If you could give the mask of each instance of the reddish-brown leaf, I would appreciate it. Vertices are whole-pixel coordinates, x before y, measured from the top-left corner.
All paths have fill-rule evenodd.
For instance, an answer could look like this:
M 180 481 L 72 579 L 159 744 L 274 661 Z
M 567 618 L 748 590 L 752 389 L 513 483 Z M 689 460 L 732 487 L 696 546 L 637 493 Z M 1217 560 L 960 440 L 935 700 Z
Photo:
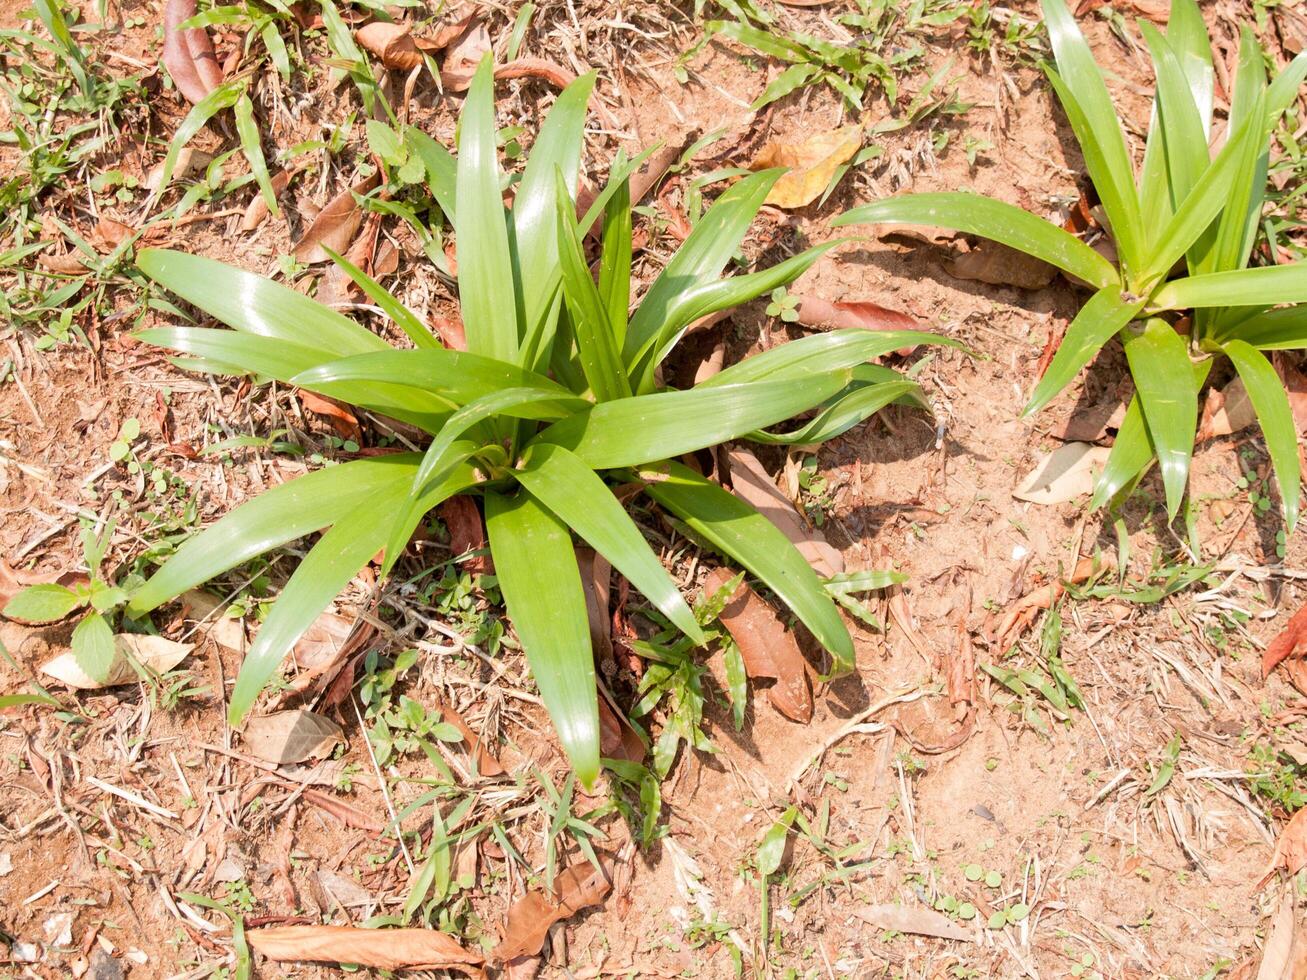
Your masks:
M 842 554 L 829 544 L 819 530 L 810 527 L 790 500 L 781 491 L 753 453 L 745 449 L 735 448 L 727 452 L 727 459 L 733 492 L 749 503 L 782 531 L 821 576 L 830 576 L 843 572 L 845 567 Z
M 467 351 L 467 343 L 464 327 L 461 321 L 439 316 L 431 316 L 429 322 L 441 340 L 445 347 L 454 350 Z
M 243 232 L 250 232 L 256 229 L 267 217 L 270 213 L 268 203 L 263 194 L 259 193 L 254 196 L 244 212 L 240 227 Z M 293 169 L 279 171 L 271 177 L 271 183 L 275 197 L 279 197 L 287 188 L 291 179 L 297 171 Z
M 798 322 L 805 326 L 829 329 L 838 328 L 858 328 L 872 330 L 918 330 L 921 326 L 915 318 L 901 311 L 868 301 L 839 301 L 833 302 L 813 296 L 801 296 L 797 305 Z M 906 355 L 912 352 L 913 347 L 900 349 L 897 353 Z
M 592 646 L 601 663 L 609 660 L 612 655 L 610 606 L 612 565 L 594 549 L 579 545 L 575 550 L 586 600 L 587 613 Z
M 344 406 L 333 400 L 301 388 L 297 393 L 302 404 L 307 411 L 325 418 L 333 431 L 341 438 L 358 442 L 361 438 L 361 429 L 357 418 Z
M 340 254 L 347 252 L 362 220 L 362 212 L 355 199 L 355 195 L 364 195 L 378 185 L 381 171 L 376 171 L 370 176 L 343 190 L 324 207 L 294 247 L 293 254 L 298 261 L 311 264 L 329 261 L 330 257 L 322 246 L 328 247 Z
M 161 59 L 181 94 L 192 104 L 198 103 L 223 82 L 223 75 L 206 30 L 199 28 L 180 30 L 179 25 L 196 14 L 197 7 L 196 0 L 167 0 L 164 10 L 164 41 Z
M 378 57 L 386 68 L 405 70 L 411 70 L 421 64 L 421 54 L 408 28 L 404 25 L 375 21 L 365 25 L 356 31 L 356 38 L 361 46 Z
M 1284 628 L 1271 642 L 1264 651 L 1262 659 L 1262 671 L 1264 679 L 1281 663 L 1291 657 L 1302 658 L 1307 652 L 1307 605 L 1303 605 L 1291 618 Z
M 1258 884 L 1259 889 L 1279 870 L 1283 870 L 1290 880 L 1307 865 L 1307 808 L 1300 808 L 1285 826 L 1277 841 L 1270 865 L 1265 875 Z
M 813 704 L 806 663 L 795 639 L 771 606 L 754 592 L 745 582 L 740 582 L 719 618 L 739 647 L 747 674 L 752 678 L 774 679 L 775 683 L 768 689 L 770 702 L 786 717 L 804 724 L 812 719 Z M 730 570 L 718 568 L 709 573 L 703 584 L 704 595 L 713 595 L 730 582 L 734 575 Z
M 301 961 L 357 964 L 378 969 L 458 969 L 471 974 L 481 971 L 472 969 L 485 960 L 480 954 L 466 949 L 450 936 L 434 930 L 405 928 L 397 929 L 370 929 L 345 926 L 310 926 L 275 927 L 249 930 L 245 936 L 252 947 L 267 958 L 279 962 Z
M 549 929 L 556 923 L 585 908 L 600 904 L 611 889 L 611 883 L 606 872 L 587 863 L 567 867 L 557 875 L 553 892 L 531 891 L 516 901 L 510 909 L 501 941 L 487 958 L 493 963 L 503 963 L 522 957 L 536 955 L 542 947 Z
M 488 542 L 483 518 L 474 501 L 469 496 L 462 495 L 449 498 L 439 506 L 438 513 L 450 533 L 450 553 L 455 557 L 474 552 L 481 552 L 463 560 L 462 566 L 474 574 L 493 574 L 493 566 L 488 550 Z
M 496 81 L 530 77 L 543 79 L 560 88 L 564 88 L 576 79 L 575 74 L 557 63 L 542 58 L 520 58 L 496 68 L 494 73 Z
M 485 746 L 484 741 L 452 706 L 442 703 L 440 709 L 444 719 L 458 729 L 468 746 L 468 750 L 475 758 L 478 773 L 484 777 L 496 777 L 504 774 L 506 770 L 492 752 Z
M 491 50 L 492 43 L 489 31 L 481 20 L 475 17 L 469 17 L 459 25 L 461 29 L 449 42 L 441 68 L 441 85 L 448 90 L 457 93 L 467 91 L 477 66 L 485 54 Z
M 601 745 L 601 755 L 606 758 L 622 759 L 638 763 L 642 762 L 646 754 L 645 745 L 624 715 L 609 699 L 608 692 L 601 687 L 598 701 Z

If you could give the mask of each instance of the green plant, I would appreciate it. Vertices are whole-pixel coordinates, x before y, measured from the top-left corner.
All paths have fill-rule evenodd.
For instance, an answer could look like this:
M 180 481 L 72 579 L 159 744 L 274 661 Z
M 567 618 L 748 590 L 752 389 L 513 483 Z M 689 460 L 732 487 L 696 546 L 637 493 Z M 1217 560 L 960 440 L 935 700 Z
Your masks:
M 1139 180 L 1101 73 L 1063 0 L 1042 0 L 1057 67 L 1043 66 L 1072 126 L 1103 207 L 1120 262 L 1114 264 L 1077 237 L 1015 206 L 968 193 L 916 194 L 887 199 L 851 210 L 834 223 L 897 222 L 938 225 L 989 238 L 1042 259 L 1096 289 L 1072 323 L 1025 409 L 1027 416 L 1048 404 L 1114 336 L 1122 340 L 1136 389 L 1103 472 L 1098 478 L 1091 507 L 1123 501 L 1155 459 L 1159 459 L 1169 518 L 1174 518 L 1185 493 L 1196 432 L 1199 393 L 1217 356 L 1228 356 L 1245 385 L 1267 441 L 1290 530 L 1297 520 L 1300 479 L 1294 422 L 1284 388 L 1263 351 L 1307 347 L 1307 307 L 1276 307 L 1307 301 L 1307 263 L 1248 269 L 1265 196 L 1269 138 L 1283 112 L 1297 97 L 1307 69 L 1307 53 L 1301 54 L 1268 86 L 1262 52 L 1251 31 L 1244 29 L 1226 143 L 1213 158 L 1208 150 L 1213 100 L 1211 43 L 1195 0 L 1175 0 L 1165 36 L 1146 21 L 1140 24 L 1154 64 L 1158 86 Z M 1172 280 L 1171 271 L 1183 258 L 1188 275 Z M 1193 310 L 1189 327 L 1177 315 Z
M 598 708 L 584 597 L 571 531 L 597 549 L 678 628 L 698 643 L 704 631 L 606 481 L 637 485 L 700 539 L 743 565 L 784 601 L 842 667 L 852 663 L 852 641 L 834 603 L 804 558 L 766 518 L 674 457 L 730 439 L 813 443 L 842 433 L 891 401 L 920 401 L 918 385 L 868 360 L 911 342 L 936 342 L 931 335 L 842 330 L 807 337 L 741 361 L 691 390 L 660 390 L 654 372 L 692 321 L 791 282 L 836 243 L 819 245 L 761 272 L 719 279 L 780 171 L 766 171 L 743 178 L 720 196 L 628 317 L 632 245 L 628 177 L 637 161 L 617 160 L 604 191 L 579 223 L 574 199 L 586 103 L 595 78 L 586 75 L 565 90 L 544 123 L 507 212 L 496 158 L 492 66 L 487 59 L 477 72 L 462 113 L 458 159 L 418 132 L 406 134 L 425 164 L 430 189 L 457 235 L 459 292 L 469 351 L 444 350 L 418 317 L 343 258 L 336 261 L 409 337 L 416 349 L 398 350 L 349 319 L 285 287 L 217 262 L 168 251 L 142 251 L 139 266 L 160 284 L 236 330 L 179 327 L 143 331 L 141 339 L 191 356 L 194 367 L 221 373 L 249 372 L 314 390 L 415 425 L 434 437 L 425 453 L 399 453 L 330 466 L 262 494 L 187 543 L 131 599 L 128 610 L 136 617 L 245 560 L 328 527 L 288 581 L 246 658 L 231 697 L 229 720 L 238 725 L 296 638 L 382 547 L 388 575 L 426 511 L 454 494 L 481 496 L 499 588 L 566 753 L 587 786 L 599 772 Z M 583 251 L 584 234 L 603 215 L 598 283 L 591 277 Z M 765 428 L 813 408 L 817 415 L 790 433 L 765 432 Z

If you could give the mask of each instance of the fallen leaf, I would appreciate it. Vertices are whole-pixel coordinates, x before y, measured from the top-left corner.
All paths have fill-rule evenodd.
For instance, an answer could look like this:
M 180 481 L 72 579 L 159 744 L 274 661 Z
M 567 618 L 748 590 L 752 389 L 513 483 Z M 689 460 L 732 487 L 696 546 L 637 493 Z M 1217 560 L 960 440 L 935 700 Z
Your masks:
M 443 502 L 437 510 L 450 535 L 450 552 L 456 558 L 476 551 L 461 562 L 462 566 L 474 574 L 493 574 L 493 566 L 489 553 L 484 521 L 480 511 L 470 496 L 458 495 Z
M 948 273 L 957 278 L 999 285 L 1008 285 L 1030 290 L 1043 288 L 1051 283 L 1057 271 L 1051 264 L 998 242 L 982 240 L 964 252 L 958 252 L 945 267 Z
M 115 656 L 104 682 L 96 681 L 83 671 L 71 652 L 61 654 L 41 666 L 41 671 L 71 688 L 88 690 L 139 682 L 140 677 L 129 661 L 129 657 L 160 675 L 175 668 L 194 648 L 193 644 L 176 642 L 162 637 L 140 634 L 119 634 L 114 637 Z
M 462 22 L 461 31 L 448 43 L 440 74 L 442 87 L 457 93 L 466 91 L 483 56 L 491 50 L 492 42 L 488 29 L 480 19 L 473 16 Z
M 791 720 L 803 723 L 811 721 L 813 706 L 806 662 L 793 635 L 785 626 L 773 608 L 742 581 L 731 596 L 719 618 L 739 647 L 747 674 L 752 678 L 774 679 L 775 683 L 768 689 L 769 698 L 774 707 Z M 708 573 L 703 585 L 704 596 L 714 595 L 735 577 L 728 569 L 720 568 Z
M 95 232 L 98 242 L 107 247 L 101 250 L 107 252 L 116 248 L 136 232 L 131 226 L 108 217 L 102 215 L 97 222 Z
M 1307 433 L 1307 375 L 1300 371 L 1289 361 L 1290 351 L 1273 351 L 1272 355 L 1274 365 L 1284 385 L 1294 419 L 1299 433 Z
M 170 179 L 177 181 L 197 170 L 208 167 L 214 159 L 214 155 L 206 151 L 186 146 L 179 153 Z M 149 171 L 145 183 L 148 191 L 158 191 L 162 184 L 165 161 L 162 160 Z
M 249 944 L 263 956 L 278 962 L 304 961 L 354 964 L 379 969 L 458 969 L 471 973 L 480 971 L 467 970 L 485 961 L 481 955 L 462 946 L 453 938 L 438 931 L 412 928 L 382 929 L 314 925 L 273 927 L 249 930 L 246 935 Z
M 943 914 L 927 908 L 912 908 L 890 904 L 853 909 L 854 914 L 880 929 L 892 931 L 974 943 L 981 942 L 978 930 L 964 927 Z
M 1203 410 L 1196 437 L 1197 441 L 1232 434 L 1250 426 L 1256 421 L 1256 415 L 1242 380 L 1236 376 L 1221 389 L 1210 389 L 1204 402 Z
M 345 742 L 343 731 L 339 725 L 330 719 L 308 710 L 298 709 L 251 717 L 241 733 L 247 751 L 257 758 L 277 764 L 296 763 L 311 758 L 325 758 L 339 745 Z
M 828 543 L 820 531 L 810 527 L 790 500 L 779 488 L 751 451 L 737 448 L 727 452 L 726 457 L 731 476 L 731 487 L 734 493 L 749 503 L 782 531 L 821 576 L 829 576 L 842 573 L 845 568 L 842 554 Z
M 797 303 L 798 322 L 804 326 L 827 328 L 854 328 L 888 331 L 921 329 L 918 321 L 906 313 L 868 301 L 829 301 L 813 296 L 800 296 Z
M 386 68 L 405 70 L 411 70 L 422 63 L 421 54 L 408 28 L 400 24 L 375 21 L 362 26 L 356 33 L 356 37 L 361 46 L 378 57 Z
M 475 732 L 459 712 L 449 705 L 441 703 L 440 709 L 443 719 L 457 728 L 468 746 L 469 752 L 474 756 L 478 773 L 482 776 L 491 778 L 503 775 L 506 771 L 500 762 L 486 746 L 483 738 Z
M 38 258 L 39 263 L 46 271 L 66 275 L 76 275 L 87 272 L 86 257 L 77 252 L 72 252 L 57 255 L 44 252 Z
M 252 198 L 243 215 L 240 227 L 241 231 L 248 232 L 254 231 L 269 215 L 269 206 L 266 198 L 262 193 L 258 193 Z M 279 197 L 288 188 L 291 178 L 299 171 L 292 169 L 279 171 L 271 176 L 270 181 L 275 197 Z
M 327 420 L 328 424 L 338 437 L 358 443 L 361 441 L 361 428 L 356 416 L 339 402 L 304 389 L 298 389 L 297 393 L 301 403 L 306 410 Z
M 461 321 L 439 316 L 431 316 L 430 323 L 445 347 L 452 350 L 464 351 L 468 350 L 464 327 Z
M 315 876 L 318 883 L 331 899 L 344 908 L 361 908 L 376 904 L 377 898 L 373 893 L 365 889 L 352 879 L 347 876 L 325 869 L 316 872 Z
M 1301 658 L 1307 651 L 1307 605 L 1303 605 L 1290 619 L 1283 629 L 1277 634 L 1264 651 L 1262 659 L 1262 671 L 1263 679 L 1267 678 L 1275 667 L 1291 657 Z
M 621 759 L 637 763 L 642 762 L 646 754 L 645 745 L 623 713 L 611 701 L 608 693 L 601 684 L 598 702 L 600 731 L 600 749 L 603 757 Z
M 1167 24 L 1170 14 L 1170 0 L 1117 0 L 1113 5 L 1114 9 L 1122 7 L 1137 14 L 1145 17 L 1159 25 Z M 1083 16 L 1096 10 L 1108 4 L 1109 0 L 1081 0 L 1076 9 L 1076 16 Z
M 803 207 L 815 200 L 825 191 L 838 168 L 852 158 L 862 146 L 862 126 L 854 125 L 814 135 L 799 145 L 775 143 L 764 146 L 748 168 L 757 171 L 779 166 L 790 168 L 773 186 L 764 203 L 778 207 L 790 209 Z
M 1049 429 L 1050 436 L 1066 442 L 1086 442 L 1095 443 L 1106 438 L 1109 430 L 1119 430 L 1127 408 L 1127 402 L 1133 387 L 1127 383 L 1112 391 L 1106 392 L 1101 400 L 1094 404 L 1084 408 L 1077 406 L 1073 413 L 1060 425 Z
M 1014 498 L 1043 505 L 1052 505 L 1070 501 L 1093 492 L 1095 476 L 1101 471 L 1112 449 L 1083 442 L 1070 442 L 1045 455 L 1013 492 Z
M 1079 584 L 1091 579 L 1103 566 L 1104 561 L 1110 562 L 1110 557 L 1105 553 L 1101 558 L 1089 557 L 1080 559 L 1070 575 L 1064 579 L 1060 578 L 1047 585 L 1037 588 L 1012 604 L 989 635 L 993 638 L 992 645 L 1005 648 L 1017 639 L 1031 624 L 1040 611 L 1050 608 L 1065 592 L 1065 582 Z
M 495 80 L 507 80 L 530 77 L 541 78 L 560 88 L 564 88 L 576 79 L 575 74 L 557 63 L 542 58 L 519 58 L 496 68 L 494 74 Z
M 302 795 L 305 800 L 329 813 L 346 826 L 367 831 L 374 834 L 380 834 L 386 829 L 386 823 L 352 805 L 329 794 L 318 790 L 306 789 Z
M 554 890 L 550 892 L 539 890 L 530 891 L 510 907 L 501 942 L 490 953 L 488 959 L 493 963 L 503 963 L 524 956 L 533 956 L 540 952 L 550 927 L 584 908 L 600 904 L 612 886 L 605 871 L 586 862 L 566 868 L 556 876 Z
M 575 550 L 585 595 L 589 630 L 593 649 L 602 664 L 612 657 L 610 604 L 612 565 L 594 549 L 579 545 Z
M 202 28 L 180 30 L 179 25 L 197 13 L 196 0 L 167 0 L 164 9 L 164 40 L 161 59 L 178 90 L 192 104 L 198 103 L 223 82 L 223 74 L 206 30 Z
M 236 653 L 242 653 L 245 647 L 244 625 L 241 619 L 226 615 L 223 601 L 217 597 L 196 588 L 182 595 L 183 618 L 201 627 L 214 642 Z
M 1255 980 L 1296 980 L 1291 971 L 1295 929 L 1294 899 L 1291 890 L 1286 889 L 1278 910 L 1272 921 L 1269 936 L 1263 949 L 1262 959 Z
M 362 212 L 355 199 L 355 195 L 364 195 L 378 185 L 381 174 L 379 170 L 337 194 L 319 213 L 294 247 L 293 254 L 297 261 L 311 264 L 329 261 L 330 257 L 322 246 L 328 247 L 340 254 L 347 252 L 362 220 Z

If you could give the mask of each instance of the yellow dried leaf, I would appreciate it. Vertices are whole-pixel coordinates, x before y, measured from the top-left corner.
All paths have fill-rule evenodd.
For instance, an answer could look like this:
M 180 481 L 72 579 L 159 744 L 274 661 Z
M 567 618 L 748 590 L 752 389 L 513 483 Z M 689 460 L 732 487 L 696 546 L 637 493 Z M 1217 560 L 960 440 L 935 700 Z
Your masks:
M 799 145 L 776 143 L 765 145 L 751 165 L 751 169 L 760 170 L 780 166 L 790 168 L 775 184 L 766 199 L 766 204 L 788 209 L 804 207 L 818 198 L 825 190 L 838 168 L 852 158 L 862 146 L 862 127 L 854 125 L 815 135 Z

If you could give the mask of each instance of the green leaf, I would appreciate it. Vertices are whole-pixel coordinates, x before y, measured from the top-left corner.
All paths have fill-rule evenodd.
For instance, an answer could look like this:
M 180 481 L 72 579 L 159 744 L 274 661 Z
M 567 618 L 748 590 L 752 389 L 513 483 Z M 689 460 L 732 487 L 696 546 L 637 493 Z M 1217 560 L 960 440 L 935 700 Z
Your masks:
M 260 276 L 217 261 L 172 250 L 146 249 L 137 254 L 137 265 L 146 275 L 180 297 L 236 330 L 298 344 L 313 349 L 333 352 L 340 356 L 390 348 L 383 340 L 337 312 L 293 290 Z
M 1231 340 L 1222 346 L 1230 358 L 1243 382 L 1264 434 L 1283 500 L 1287 532 L 1292 533 L 1298 519 L 1301 482 L 1301 472 L 1297 449 L 1297 428 L 1283 382 L 1267 358 L 1242 340 Z
M 511 498 L 490 491 L 485 494 L 486 526 L 499 584 L 508 612 L 564 750 L 583 785 L 592 787 L 599 771 L 599 730 L 596 682 L 583 587 L 568 529 L 558 518 L 525 491 Z
M 808 445 L 821 443 L 838 436 L 864 421 L 885 406 L 917 396 L 915 400 L 920 401 L 921 389 L 917 383 L 905 380 L 887 382 L 859 383 L 855 369 L 855 382 L 822 405 L 811 420 L 797 429 L 782 433 L 757 431 L 746 434 L 743 438 L 762 444 L 781 445 Z
M 1119 273 L 1104 257 L 1073 235 L 1054 224 L 1020 208 L 985 196 L 964 192 L 945 192 L 906 195 L 882 200 L 855 208 L 838 217 L 832 224 L 838 226 L 863 223 L 901 223 L 935 225 L 991 239 L 1038 258 L 1098 288 L 1119 284 Z
M 1214 71 L 1211 41 L 1200 9 L 1195 0 L 1172 0 L 1167 28 L 1166 39 L 1173 50 L 1189 87 L 1192 99 L 1202 123 L 1205 144 L 1210 131 L 1214 88 Z
M 554 227 L 559 207 L 566 207 L 575 221 L 574 199 L 581 155 L 586 109 L 597 75 L 591 72 L 576 79 L 561 92 L 536 135 L 514 199 L 512 214 L 517 261 L 521 275 L 525 323 L 533 323 L 548 310 L 555 286 L 554 279 L 559 261 L 559 233 Z M 557 179 L 558 170 L 562 173 L 561 184 Z
M 1098 477 L 1089 509 L 1095 510 L 1109 503 L 1141 475 L 1156 456 L 1148 432 L 1139 398 L 1136 394 L 1131 400 L 1119 428 L 1110 454 L 1102 472 Z
M 460 118 L 459 152 L 457 159 L 456 206 L 459 219 L 455 229 L 466 229 L 467 234 L 457 234 L 459 296 L 469 351 L 488 355 L 504 361 L 516 362 L 519 340 L 519 315 L 497 156 L 492 55 L 486 54 L 474 75 Z
M 684 522 L 692 531 L 728 558 L 734 559 L 771 589 L 793 612 L 844 669 L 853 665 L 854 646 L 837 608 L 808 562 L 778 528 L 749 504 L 677 462 L 667 462 L 638 474 L 646 483 L 646 492 L 658 503 Z
M 242 77 L 222 83 L 191 108 L 174 134 L 164 161 L 157 188 L 152 192 L 151 200 L 157 200 L 169 184 L 182 150 L 186 145 L 217 113 L 234 105 L 246 89 L 246 82 Z
M 542 443 L 532 448 L 514 474 L 524 487 L 605 558 L 697 645 L 704 642 L 702 631 L 673 581 L 634 523 L 603 481 L 574 455 L 559 446 Z
M 59 621 L 87 601 L 65 587 L 54 583 L 44 583 L 27 587 L 10 599 L 2 610 L 5 617 L 38 624 Z
M 1036 386 L 1022 414 L 1027 417 L 1042 408 L 1070 383 L 1108 341 L 1133 319 L 1143 307 L 1143 302 L 1127 302 L 1122 296 L 1119 285 L 1099 289 L 1084 305 L 1068 327 L 1055 355 L 1043 377 Z
M 1058 71 L 1045 70 L 1062 103 L 1082 151 L 1086 165 L 1102 203 L 1126 266 L 1137 270 L 1143 258 L 1143 238 L 1133 170 L 1115 108 L 1089 46 L 1062 0 L 1043 0 L 1042 7 Z
M 356 460 L 322 469 L 266 490 L 183 544 L 171 558 L 133 595 L 127 607 L 128 616 L 137 619 L 160 605 L 222 573 L 264 553 L 326 527 L 356 510 L 371 511 L 374 499 L 409 493 L 421 457 L 414 452 Z M 375 518 L 380 526 L 388 528 L 388 514 Z
M 759 873 L 765 878 L 777 872 L 782 862 L 790 828 L 799 812 L 797 807 L 791 806 L 785 812 L 767 831 L 758 847 L 755 860 Z
M 100 614 L 92 612 L 82 619 L 73 631 L 71 638 L 71 649 L 77 665 L 92 679 L 98 683 L 107 681 L 116 655 L 113 633 L 107 621 Z
M 607 402 L 569 417 L 543 431 L 534 441 L 564 446 L 593 469 L 606 469 L 647 463 L 701 449 L 774 424 L 813 407 L 843 388 L 850 381 L 849 371 L 836 371 L 789 380 L 695 388 L 687 391 L 668 391 Z
M 1258 306 L 1307 302 L 1307 261 L 1298 261 L 1290 264 L 1219 272 L 1173 280 L 1155 293 L 1151 302 L 1152 308 L 1158 310 L 1227 306 Z
M 9 695 L 0 695 L 0 710 L 33 704 L 40 704 L 55 707 L 60 707 L 59 702 L 48 695 L 42 694 L 13 694 Z
M 236 128 L 242 144 L 242 151 L 248 163 L 271 214 L 275 217 L 280 217 L 280 210 L 262 150 L 260 135 L 253 114 L 253 103 L 243 89 L 234 106 Z
M 920 344 L 936 344 L 961 348 L 958 342 L 939 335 L 913 331 L 876 331 L 859 328 L 840 328 L 800 338 L 751 356 L 730 366 L 696 387 L 700 389 L 765 380 L 772 381 L 793 379 L 863 366 L 870 360 L 895 350 Z
M 631 389 L 619 352 L 608 309 L 591 275 L 584 256 L 574 213 L 574 206 L 564 186 L 562 171 L 556 173 L 556 219 L 557 236 L 555 261 L 561 267 L 562 291 L 570 312 L 577 353 L 583 372 L 598 402 L 631 397 Z
M 615 343 L 620 351 L 625 339 L 630 301 L 630 288 L 632 253 L 632 226 L 629 178 L 622 178 L 605 208 L 602 239 L 602 251 L 599 276 L 599 292 L 608 315 Z M 613 169 L 620 169 L 625 160 L 620 153 L 613 165 Z
M 229 701 L 228 722 L 233 728 L 239 725 L 272 677 L 284 657 L 330 603 L 383 546 L 390 529 L 390 517 L 409 497 L 409 487 L 396 481 L 380 486 L 364 505 L 343 512 L 306 555 L 283 588 L 244 659 Z M 475 478 L 470 468 L 463 466 L 425 496 L 423 503 L 429 507 L 468 488 Z M 272 491 L 244 506 L 250 507 Z
M 1141 332 L 1127 335 L 1124 346 L 1152 443 L 1158 457 L 1166 494 L 1168 515 L 1172 520 L 1177 514 L 1187 486 L 1189 469 L 1197 427 L 1198 393 L 1190 366 L 1187 342 L 1168 324 L 1158 318 L 1146 321 Z
M 783 169 L 770 169 L 744 177 L 725 191 L 695 225 L 691 233 L 646 292 L 629 324 L 623 352 L 625 363 L 632 367 L 636 355 L 666 324 L 668 311 L 681 292 L 719 275 L 738 247 L 771 188 L 783 173 Z
M 337 266 L 343 270 L 357 286 L 399 326 L 418 348 L 443 349 L 442 345 L 419 317 L 405 306 L 378 282 L 343 256 L 323 244 L 323 249 Z
M 1156 103 L 1161 124 L 1173 204 L 1178 206 L 1210 163 L 1205 128 L 1186 76 L 1174 51 L 1168 42 L 1154 26 L 1142 19 L 1139 26 L 1151 54 L 1157 85 Z
M 415 127 L 408 127 L 405 133 L 405 141 L 408 149 L 420 159 L 426 171 L 429 190 L 447 220 L 456 228 L 457 164 L 454 158 L 445 147 Z
M 1237 338 L 1258 349 L 1298 349 L 1307 348 L 1307 306 L 1297 306 L 1257 312 L 1247 318 L 1236 321 L 1218 330 L 1216 336 L 1219 341 Z

